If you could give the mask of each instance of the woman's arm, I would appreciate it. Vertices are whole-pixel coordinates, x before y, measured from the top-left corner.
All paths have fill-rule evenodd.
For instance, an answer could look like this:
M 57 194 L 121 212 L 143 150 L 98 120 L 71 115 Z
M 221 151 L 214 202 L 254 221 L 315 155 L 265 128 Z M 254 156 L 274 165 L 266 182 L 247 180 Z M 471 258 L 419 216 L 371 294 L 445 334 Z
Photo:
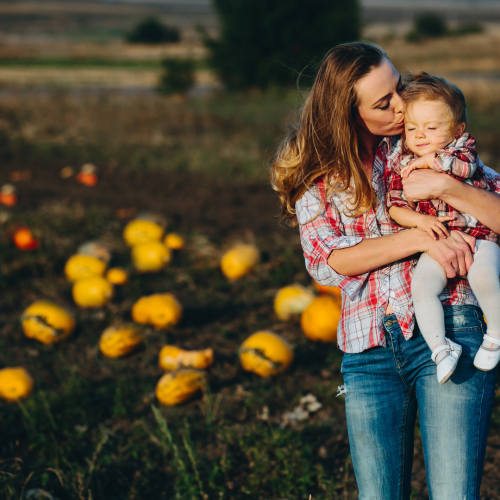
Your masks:
M 496 233 L 500 234 L 500 195 L 493 192 L 480 189 L 455 179 L 448 175 L 429 170 L 418 170 L 413 172 L 409 178 L 403 180 L 403 186 L 406 197 L 411 201 L 416 202 L 427 199 L 440 199 L 457 210 L 471 215 Z
M 475 245 L 475 238 L 457 231 L 451 231 L 450 237 L 444 240 L 434 240 L 428 234 L 416 229 L 410 229 L 395 234 L 376 238 L 366 239 L 352 247 L 338 250 L 333 250 L 328 258 L 328 265 L 338 273 L 347 276 L 356 276 L 373 270 L 377 268 L 407 257 L 419 252 L 426 252 L 444 268 L 449 279 L 457 276 L 456 268 L 460 275 L 465 275 L 473 262 L 471 247 Z

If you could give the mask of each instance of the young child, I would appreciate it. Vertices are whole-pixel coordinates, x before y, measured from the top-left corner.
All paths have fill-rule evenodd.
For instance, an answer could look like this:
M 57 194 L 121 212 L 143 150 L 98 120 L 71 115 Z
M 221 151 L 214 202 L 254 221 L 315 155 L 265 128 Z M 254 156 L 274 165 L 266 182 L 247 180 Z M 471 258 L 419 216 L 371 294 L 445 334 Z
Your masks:
M 450 230 L 460 230 L 477 238 L 473 264 L 468 273 L 467 279 L 487 320 L 487 333 L 473 363 L 478 369 L 486 371 L 494 368 L 500 360 L 500 249 L 496 243 L 498 235 L 470 215 L 458 211 L 440 200 L 426 200 L 415 204 L 405 199 L 401 181 L 414 170 L 428 168 L 443 172 L 472 185 L 484 189 L 488 188 L 482 169 L 478 166 L 474 138 L 466 132 L 467 116 L 464 96 L 456 86 L 442 78 L 420 72 L 413 75 L 405 90 L 405 146 L 411 153 L 404 157 L 391 176 L 387 204 L 391 218 L 401 226 L 414 227 L 427 232 L 435 239 L 448 237 Z M 439 296 L 447 284 L 447 279 L 444 269 L 424 252 L 419 259 L 412 278 L 412 293 L 417 323 L 424 338 L 432 351 L 432 360 L 437 363 L 437 377 L 440 384 L 445 383 L 453 374 L 462 351 L 461 346 L 446 337 L 443 308 Z

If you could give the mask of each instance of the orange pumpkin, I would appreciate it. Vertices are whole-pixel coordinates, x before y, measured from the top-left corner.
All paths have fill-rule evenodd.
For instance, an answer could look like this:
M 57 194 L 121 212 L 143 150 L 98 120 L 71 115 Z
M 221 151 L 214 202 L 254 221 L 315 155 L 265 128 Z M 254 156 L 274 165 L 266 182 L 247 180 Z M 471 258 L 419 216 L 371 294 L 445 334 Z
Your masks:
M 39 241 L 33 237 L 30 229 L 26 227 L 22 227 L 15 231 L 13 237 L 13 241 L 16 247 L 21 250 L 28 251 L 36 249 L 39 245 Z
M 329 294 L 339 299 L 341 299 L 341 290 L 337 287 L 336 287 L 321 285 L 315 281 L 314 280 L 314 285 L 317 291 L 321 294 Z
M 307 337 L 314 341 L 337 342 L 337 330 L 341 315 L 341 306 L 338 300 L 327 294 L 318 297 L 304 310 L 301 316 L 301 326 L 304 333 Z

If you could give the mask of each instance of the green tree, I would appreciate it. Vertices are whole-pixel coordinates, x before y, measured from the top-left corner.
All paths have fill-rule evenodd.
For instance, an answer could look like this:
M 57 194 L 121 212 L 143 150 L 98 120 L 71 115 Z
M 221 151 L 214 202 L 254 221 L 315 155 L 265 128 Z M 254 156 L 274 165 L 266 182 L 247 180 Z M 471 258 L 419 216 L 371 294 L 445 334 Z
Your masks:
M 309 64 L 319 61 L 329 49 L 340 43 L 358 39 L 360 28 L 360 9 L 358 0 L 214 0 L 214 6 L 219 17 L 220 33 L 217 39 L 205 37 L 205 42 L 211 52 L 211 63 L 227 87 L 231 89 L 240 89 L 252 87 L 266 87 L 270 85 L 290 85 L 295 82 L 299 73 Z
M 158 90 L 163 93 L 170 94 L 185 93 L 195 84 L 195 61 L 188 59 L 163 59 L 162 64 L 163 70 L 160 79 Z
M 149 17 L 139 22 L 135 27 L 126 37 L 127 41 L 131 43 L 145 43 L 149 44 L 170 43 L 175 43 L 180 41 L 180 37 L 179 30 L 176 28 L 166 26 L 159 20 L 153 17 Z

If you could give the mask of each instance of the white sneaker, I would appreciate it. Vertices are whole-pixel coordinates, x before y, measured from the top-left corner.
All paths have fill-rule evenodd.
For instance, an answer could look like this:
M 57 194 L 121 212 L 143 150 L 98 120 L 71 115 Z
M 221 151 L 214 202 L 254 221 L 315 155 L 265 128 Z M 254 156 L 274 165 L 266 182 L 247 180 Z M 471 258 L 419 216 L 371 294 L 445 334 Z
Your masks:
M 448 344 L 437 347 L 433 352 L 431 358 L 435 363 L 437 355 L 447 350 L 447 354 L 437 364 L 437 378 L 439 383 L 443 384 L 451 377 L 455 370 L 462 352 L 462 347 L 449 339 L 445 338 L 446 343 Z
M 500 360 L 500 338 L 485 334 L 482 340 L 490 342 L 496 345 L 496 348 L 488 348 L 481 345 L 474 359 L 474 366 L 480 370 L 485 371 L 489 371 L 496 367 Z

